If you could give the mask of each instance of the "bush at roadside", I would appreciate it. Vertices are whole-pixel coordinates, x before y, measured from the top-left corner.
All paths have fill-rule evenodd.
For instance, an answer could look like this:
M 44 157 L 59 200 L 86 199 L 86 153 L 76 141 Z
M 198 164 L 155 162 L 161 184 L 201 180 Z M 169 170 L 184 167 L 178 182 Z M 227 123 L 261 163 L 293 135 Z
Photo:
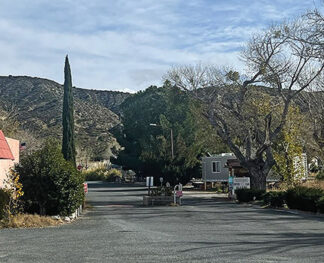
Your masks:
M 4 189 L 0 189 L 0 220 L 4 218 L 5 214 L 5 210 L 6 206 L 9 204 L 9 196 L 8 191 L 7 193 Z
M 293 209 L 297 209 L 305 211 L 317 212 L 317 204 L 320 199 L 320 198 L 324 196 L 324 192 L 322 189 L 316 188 L 309 188 L 301 186 L 296 186 L 298 187 L 292 188 L 287 190 L 286 195 L 286 201 L 289 208 Z
M 112 169 L 108 170 L 104 168 L 95 168 L 97 169 L 92 169 L 86 170 L 82 172 L 85 177 L 85 180 L 88 181 L 104 181 L 115 182 L 116 180 L 116 178 L 122 178 L 122 174 L 120 170 L 116 169 Z
M 318 210 L 320 213 L 324 213 L 324 196 L 322 196 L 317 202 L 317 206 Z
M 321 170 L 317 173 L 316 178 L 317 180 L 324 181 L 324 170 L 323 169 Z
M 263 200 L 265 205 L 268 205 L 275 208 L 279 208 L 284 206 L 286 197 L 286 192 L 284 191 L 272 191 L 265 194 L 264 193 Z
M 172 196 L 172 187 L 168 187 L 162 186 L 161 188 L 160 186 L 151 190 L 151 196 Z
M 82 171 L 82 173 L 85 177 L 85 180 L 88 181 L 104 181 L 106 177 L 107 171 L 107 169 L 103 168 L 98 168 L 94 169 L 90 169 Z
M 256 200 L 262 200 L 262 198 L 265 192 L 264 190 L 246 189 L 238 189 L 236 190 L 235 191 L 236 197 L 239 202 L 248 202 Z
M 105 180 L 111 182 L 115 182 L 117 178 L 118 180 L 118 178 L 121 179 L 122 177 L 122 172 L 119 170 L 114 168 L 109 170 L 108 171 L 108 172 Z
M 41 149 L 23 157 L 19 165 L 15 167 L 15 171 L 19 174 L 24 193 L 22 200 L 24 203 L 24 211 L 30 213 L 36 213 L 42 215 L 54 215 L 58 214 L 64 216 L 69 215 L 75 211 L 83 202 L 84 198 L 84 192 L 83 187 L 84 177 L 76 169 L 73 164 L 65 160 L 61 152 L 60 145 L 52 141 L 47 141 L 42 149 Z
M 296 209 L 304 211 L 317 212 L 324 213 L 324 190 L 319 188 L 313 187 L 297 186 L 286 191 L 273 191 L 266 193 L 262 190 L 244 189 L 238 189 L 235 191 L 238 202 L 249 202 L 255 200 L 263 200 L 263 203 L 272 207 L 279 208 L 284 206 L 286 203 L 289 209 Z
M 224 184 L 217 184 L 215 188 L 214 189 L 216 193 L 228 193 L 228 187 Z

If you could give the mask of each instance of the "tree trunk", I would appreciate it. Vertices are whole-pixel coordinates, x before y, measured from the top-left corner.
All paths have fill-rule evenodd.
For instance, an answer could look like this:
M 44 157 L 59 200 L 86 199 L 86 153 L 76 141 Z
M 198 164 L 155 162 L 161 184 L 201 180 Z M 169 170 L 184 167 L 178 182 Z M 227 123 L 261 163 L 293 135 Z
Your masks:
M 264 173 L 261 167 L 255 166 L 251 167 L 248 168 L 250 179 L 251 189 L 264 190 L 266 190 L 266 180 L 267 174 L 264 174 Z
M 41 203 L 39 203 L 40 215 L 42 216 L 46 215 L 46 209 L 45 204 Z

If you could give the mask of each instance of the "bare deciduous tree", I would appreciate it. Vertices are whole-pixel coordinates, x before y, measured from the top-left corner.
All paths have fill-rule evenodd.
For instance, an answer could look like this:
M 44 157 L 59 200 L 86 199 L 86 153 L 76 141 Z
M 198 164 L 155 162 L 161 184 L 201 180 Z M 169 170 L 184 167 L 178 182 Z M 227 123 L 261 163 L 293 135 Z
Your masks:
M 248 69 L 243 76 L 232 70 L 220 70 L 211 66 L 186 66 L 174 68 L 167 73 L 165 77 L 175 85 L 187 91 L 197 98 L 205 103 L 206 107 L 204 114 L 223 140 L 239 160 L 242 166 L 248 169 L 251 179 L 251 187 L 257 189 L 266 189 L 266 178 L 274 164 L 272 145 L 277 139 L 285 124 L 289 107 L 295 97 L 308 88 L 320 77 L 324 67 L 324 62 L 322 54 L 319 50 L 322 44 L 314 44 L 314 40 L 320 38 L 314 24 L 309 20 L 309 16 L 304 16 L 293 22 L 273 27 L 264 33 L 255 36 L 251 39 L 242 53 L 242 58 Z
M 308 105 L 308 111 L 313 124 L 312 130 L 313 132 L 313 137 L 316 142 L 321 153 L 319 157 L 324 161 L 324 154 L 323 150 L 324 146 L 324 90 L 323 92 L 324 84 L 324 74 L 322 71 L 321 75 L 316 80 L 312 86 L 308 90 L 309 92 L 302 93 L 299 97 L 300 100 Z M 324 60 L 324 16 L 317 10 L 309 12 L 303 16 L 304 20 L 304 23 L 300 23 L 301 33 L 293 37 L 296 39 L 300 39 L 308 44 L 313 46 L 315 51 L 315 56 L 320 59 Z

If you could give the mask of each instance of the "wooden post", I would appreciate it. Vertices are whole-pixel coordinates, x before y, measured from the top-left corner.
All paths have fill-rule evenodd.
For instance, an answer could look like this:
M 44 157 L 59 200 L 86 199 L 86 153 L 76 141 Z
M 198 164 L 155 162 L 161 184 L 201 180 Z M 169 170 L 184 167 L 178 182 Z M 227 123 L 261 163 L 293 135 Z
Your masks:
M 207 189 L 207 181 L 206 183 L 207 177 L 207 163 L 205 162 L 203 162 L 204 170 L 204 191 L 208 190 Z

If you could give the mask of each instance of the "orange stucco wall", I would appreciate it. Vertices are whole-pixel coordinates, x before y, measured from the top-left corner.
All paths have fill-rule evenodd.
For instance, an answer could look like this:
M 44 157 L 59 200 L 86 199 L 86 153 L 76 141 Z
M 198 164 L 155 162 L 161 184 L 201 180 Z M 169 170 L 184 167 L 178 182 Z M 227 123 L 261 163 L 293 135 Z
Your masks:
M 19 141 L 14 139 L 8 138 L 6 138 L 7 141 L 14 157 L 15 158 L 14 160 L 0 159 L 0 188 L 3 187 L 3 180 L 5 179 L 8 172 L 10 168 L 14 166 L 15 163 L 19 163 L 19 145 L 20 147 Z

